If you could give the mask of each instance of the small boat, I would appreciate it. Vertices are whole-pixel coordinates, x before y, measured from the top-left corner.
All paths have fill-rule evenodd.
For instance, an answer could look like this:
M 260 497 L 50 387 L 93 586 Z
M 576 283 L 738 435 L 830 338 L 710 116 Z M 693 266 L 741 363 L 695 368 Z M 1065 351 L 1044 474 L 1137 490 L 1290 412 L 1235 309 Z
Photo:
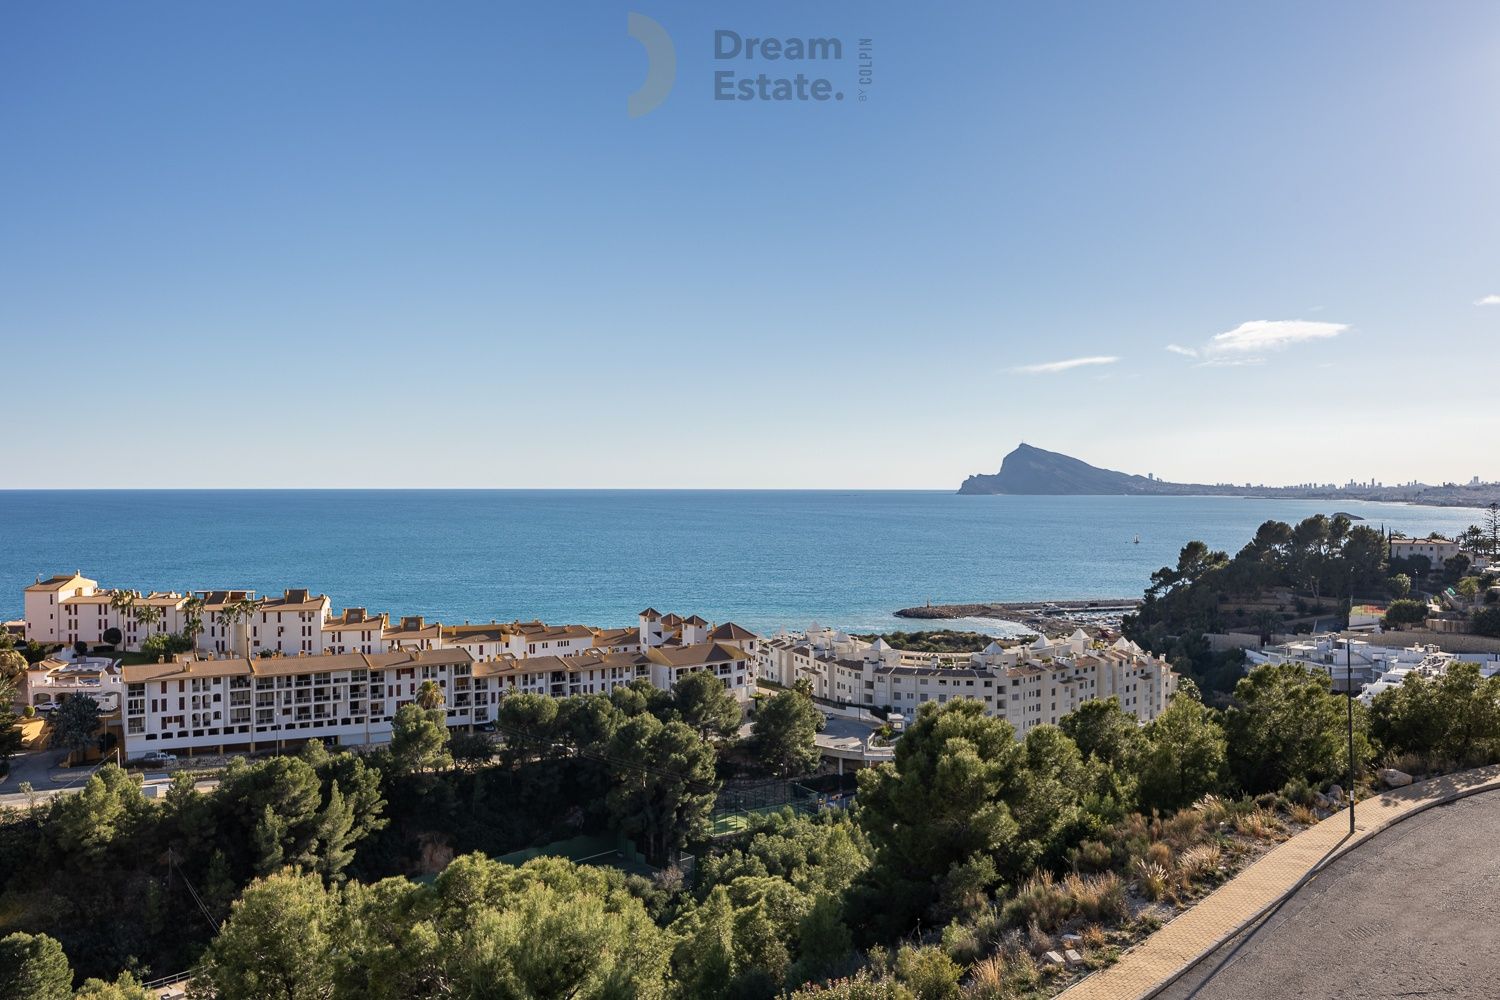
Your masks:
M 1139 534 L 1136 534 L 1133 541 L 1133 544 L 1139 545 L 1141 540 Z

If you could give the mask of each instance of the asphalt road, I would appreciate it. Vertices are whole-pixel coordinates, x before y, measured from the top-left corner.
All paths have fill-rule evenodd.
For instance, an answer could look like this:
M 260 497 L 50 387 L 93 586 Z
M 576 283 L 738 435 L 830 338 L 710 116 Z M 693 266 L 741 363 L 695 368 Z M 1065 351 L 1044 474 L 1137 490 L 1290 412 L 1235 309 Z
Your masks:
M 1493 998 L 1500 996 L 1500 861 L 1494 839 L 1500 828 L 1500 792 L 1489 792 L 1430 810 L 1385 831 L 1341 858 L 1258 925 L 1225 944 L 1159 996 L 1171 1000 L 1375 1000 L 1400 997 Z
M 54 784 L 54 775 L 61 775 L 67 772 L 59 766 L 66 754 L 65 750 L 43 750 L 17 754 L 9 760 L 9 773 L 0 783 L 0 793 L 16 793 L 23 782 L 29 782 L 37 789 L 51 788 Z

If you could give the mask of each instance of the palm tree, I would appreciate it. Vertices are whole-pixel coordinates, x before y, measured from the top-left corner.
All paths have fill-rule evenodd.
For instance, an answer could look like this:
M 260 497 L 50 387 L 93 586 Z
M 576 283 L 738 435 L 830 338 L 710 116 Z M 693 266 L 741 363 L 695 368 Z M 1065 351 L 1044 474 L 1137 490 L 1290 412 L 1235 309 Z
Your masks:
M 445 696 L 441 687 L 434 680 L 426 680 L 420 686 L 416 695 L 417 704 L 425 711 L 430 712 L 441 708 L 445 703 Z
M 109 605 L 116 613 L 122 640 L 121 647 L 128 644 L 125 640 L 125 619 L 132 609 L 138 596 L 136 592 L 124 590 L 116 590 L 111 594 Z
M 250 655 L 250 623 L 253 615 L 259 611 L 263 601 L 247 597 L 224 605 L 220 611 L 220 621 L 225 625 L 227 629 L 240 622 L 244 622 L 244 645 L 243 656 L 248 659 Z
M 150 603 L 136 604 L 132 611 L 132 615 L 138 624 L 143 626 L 148 637 L 152 626 L 161 620 L 164 616 L 164 612 L 161 607 Z
M 203 601 L 201 597 L 195 595 L 187 597 L 182 606 L 183 624 L 182 635 L 195 646 L 197 638 L 204 632 L 204 627 L 202 615 Z

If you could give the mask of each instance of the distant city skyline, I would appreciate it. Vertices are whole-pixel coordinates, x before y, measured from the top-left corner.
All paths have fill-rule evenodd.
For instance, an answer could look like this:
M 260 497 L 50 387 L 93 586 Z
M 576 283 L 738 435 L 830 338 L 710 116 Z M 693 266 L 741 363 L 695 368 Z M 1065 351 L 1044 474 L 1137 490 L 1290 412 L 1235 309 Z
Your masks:
M 222 6 L 171 1 L 154 5 L 12 5 L 0 11 L 0 219 L 0 340 L 5 346 L 0 489 L 138 487 L 955 488 L 1024 441 L 1107 468 L 1181 482 L 1500 481 L 1500 413 L 1491 400 L 1500 371 L 1500 6 L 1483 2 L 1061 5 L 766 2 L 745 8 L 669 1 L 514 7 L 457 0 L 438 9 L 376 0 Z M 715 101 L 715 72 L 830 75 L 850 94 L 840 101 Z M 676 51 L 675 84 L 649 113 L 631 118 L 626 99 L 647 76 L 644 48 L 625 31 L 632 9 L 661 24 Z M 715 59 L 718 29 L 749 37 L 844 39 L 841 63 Z M 854 99 L 855 50 L 871 54 L 867 101 Z

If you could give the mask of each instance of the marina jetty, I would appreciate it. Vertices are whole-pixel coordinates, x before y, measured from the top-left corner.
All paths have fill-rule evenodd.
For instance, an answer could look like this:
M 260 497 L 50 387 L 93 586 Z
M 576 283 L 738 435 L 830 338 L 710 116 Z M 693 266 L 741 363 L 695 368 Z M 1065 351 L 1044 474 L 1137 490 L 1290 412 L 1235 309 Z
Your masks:
M 1118 628 L 1122 616 L 1135 610 L 1140 604 L 1140 598 L 1097 598 L 1082 600 L 932 604 L 900 609 L 894 612 L 895 617 L 924 620 L 946 620 L 979 618 L 1009 621 L 1043 633 L 1065 627 Z

